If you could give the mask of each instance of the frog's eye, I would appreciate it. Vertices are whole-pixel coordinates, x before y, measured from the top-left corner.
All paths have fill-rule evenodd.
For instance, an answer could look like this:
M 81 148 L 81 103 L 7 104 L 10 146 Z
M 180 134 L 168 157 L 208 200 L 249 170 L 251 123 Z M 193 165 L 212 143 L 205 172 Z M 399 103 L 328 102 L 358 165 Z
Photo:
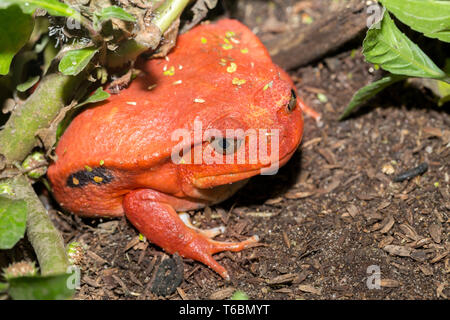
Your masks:
M 289 113 L 291 113 L 295 108 L 297 104 L 297 97 L 295 91 L 296 90 L 291 89 L 291 96 L 289 102 L 286 106 L 286 111 Z
M 242 140 L 241 139 L 233 138 L 228 138 L 218 137 L 213 139 L 211 142 L 212 147 L 214 148 L 217 153 L 220 153 L 225 155 L 234 153 L 239 149 L 242 144 Z

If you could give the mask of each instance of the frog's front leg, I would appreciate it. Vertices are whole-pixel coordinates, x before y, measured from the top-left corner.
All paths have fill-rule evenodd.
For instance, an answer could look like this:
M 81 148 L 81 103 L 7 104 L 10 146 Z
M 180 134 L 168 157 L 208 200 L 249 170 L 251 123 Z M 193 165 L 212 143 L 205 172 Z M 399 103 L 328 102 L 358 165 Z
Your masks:
M 228 280 L 229 276 L 225 268 L 212 258 L 212 254 L 223 251 L 240 251 L 246 248 L 251 244 L 258 242 L 259 238 L 256 235 L 242 242 L 221 242 L 212 240 L 203 234 L 198 232 L 191 228 L 187 227 L 177 214 L 174 208 L 170 203 L 171 197 L 149 189 L 139 189 L 131 192 L 125 196 L 123 203 L 125 213 L 130 222 L 144 235 L 153 243 L 159 246 L 169 253 L 177 253 L 184 257 L 199 261 L 209 266 L 223 277 Z

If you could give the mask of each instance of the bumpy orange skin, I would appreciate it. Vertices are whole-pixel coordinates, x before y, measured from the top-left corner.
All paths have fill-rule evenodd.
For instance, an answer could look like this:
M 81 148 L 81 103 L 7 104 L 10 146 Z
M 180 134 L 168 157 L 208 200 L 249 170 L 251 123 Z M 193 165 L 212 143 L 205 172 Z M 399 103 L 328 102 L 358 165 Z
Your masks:
M 235 20 L 222 20 L 215 24 L 201 25 L 180 36 L 176 47 L 166 58 L 144 62 L 139 66 L 143 73 L 131 83 L 130 87 L 79 114 L 70 125 L 60 140 L 56 150 L 57 160 L 49 167 L 48 176 L 52 184 L 54 196 L 63 207 L 79 215 L 112 217 L 124 215 L 150 240 L 170 253 L 177 252 L 181 255 L 204 262 L 227 279 L 228 273 L 210 256 L 216 252 L 226 250 L 240 251 L 256 239 L 237 243 L 220 243 L 207 238 L 182 223 L 175 212 L 196 209 L 225 200 L 240 188 L 249 177 L 259 174 L 268 165 L 259 161 L 253 164 L 177 164 L 172 161 L 171 153 L 181 140 L 170 138 L 175 130 L 182 128 L 192 133 L 193 143 L 205 149 L 210 142 L 203 140 L 199 141 L 194 138 L 194 120 L 201 120 L 203 132 L 209 128 L 221 129 L 279 129 L 279 152 L 275 160 L 280 166 L 287 162 L 300 143 L 303 131 L 302 102 L 299 98 L 293 111 L 287 108 L 295 87 L 287 74 L 273 64 L 267 51 L 255 35 L 245 26 Z

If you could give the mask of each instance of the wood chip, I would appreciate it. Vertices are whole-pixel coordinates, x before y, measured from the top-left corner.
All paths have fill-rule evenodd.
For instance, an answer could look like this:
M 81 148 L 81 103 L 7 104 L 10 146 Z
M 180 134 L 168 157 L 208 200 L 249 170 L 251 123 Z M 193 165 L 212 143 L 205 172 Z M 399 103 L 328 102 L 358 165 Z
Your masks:
M 394 288 L 398 287 L 402 284 L 398 281 L 393 279 L 381 279 L 380 281 L 380 285 L 381 287 Z
M 269 279 L 266 280 L 266 283 L 270 285 L 277 285 L 281 284 L 290 283 L 294 281 L 298 276 L 298 274 L 294 273 L 287 273 L 289 274 L 285 274 Z
M 420 265 L 419 268 L 426 276 L 429 276 L 433 275 L 433 270 L 431 266 L 427 265 Z
M 85 283 L 92 287 L 96 288 L 100 287 L 99 283 L 96 281 L 92 279 L 86 275 L 84 275 L 82 279 Z
M 384 250 L 392 255 L 407 257 L 408 257 L 411 255 L 412 249 L 408 247 L 404 246 L 392 245 L 387 245 L 382 249 Z
M 394 237 L 390 236 L 386 236 L 388 237 L 383 238 L 380 242 L 378 246 L 380 248 L 382 248 L 386 246 L 391 244 L 394 240 Z
M 422 238 L 407 245 L 410 246 L 412 248 L 420 248 L 431 243 L 433 241 L 429 238 Z
M 335 178 L 322 190 L 318 192 L 321 194 L 326 194 L 331 192 L 337 188 L 338 188 L 341 182 L 339 178 Z
M 331 165 L 337 164 L 336 163 L 336 159 L 335 155 L 331 152 L 331 150 L 324 148 L 317 148 L 317 152 Z
M 447 256 L 449 252 L 447 251 L 440 253 L 436 254 L 436 255 L 430 262 L 430 263 L 434 263 L 438 262 Z
M 360 174 L 357 174 L 351 177 L 345 181 L 342 185 L 344 187 L 351 183 L 362 176 L 362 174 L 358 173 Z
M 309 293 L 317 295 L 321 295 L 321 289 L 313 287 L 314 286 L 308 285 L 299 285 L 298 289 L 303 292 Z
M 182 300 L 188 300 L 188 298 L 186 294 L 182 288 L 181 287 L 177 287 L 177 291 L 180 296 Z
M 309 191 L 305 192 L 289 192 L 284 195 L 285 197 L 285 198 L 293 200 L 296 199 L 301 199 L 309 197 L 315 194 L 317 192 L 313 191 Z
M 448 298 L 443 292 L 446 286 L 447 286 L 447 282 L 441 282 L 443 283 L 439 283 L 438 288 L 437 286 L 436 293 L 438 298 L 441 297 L 445 299 L 449 299 Z
M 108 261 L 102 258 L 95 253 L 89 250 L 88 249 L 87 254 L 88 256 L 94 260 L 102 264 L 107 264 L 108 262 Z
M 273 199 L 267 199 L 269 200 L 265 201 L 265 204 L 270 205 L 278 204 L 279 203 L 283 201 L 283 198 L 282 197 L 278 197 Z
M 361 192 L 362 193 L 357 193 L 356 196 L 361 200 L 369 201 L 371 200 L 375 200 L 373 199 L 378 198 L 378 195 L 374 194 Z
M 404 224 L 400 224 L 399 227 L 406 236 L 413 240 L 417 241 L 421 239 L 423 237 L 420 237 L 412 226 L 407 223 L 402 223 Z
M 135 236 L 133 239 L 128 242 L 123 251 L 124 252 L 128 251 L 130 249 L 139 243 L 140 239 L 139 241 L 139 236 Z
M 441 138 L 443 135 L 443 133 L 441 129 L 432 127 L 426 127 L 422 129 L 425 136 L 430 137 L 437 137 Z
M 133 282 L 141 287 L 143 287 L 143 285 L 137 278 L 133 272 L 129 271 L 129 274 L 130 278 Z
M 410 256 L 415 260 L 421 262 L 425 262 L 427 259 L 427 255 L 425 251 L 423 250 L 413 250 Z
M 214 300 L 223 300 L 230 297 L 235 291 L 236 289 L 233 287 L 226 287 L 226 288 L 219 290 L 213 293 L 209 296 L 209 299 Z
M 97 231 L 102 233 L 106 233 L 110 234 L 114 233 L 117 228 L 119 224 L 119 221 L 109 221 L 104 223 L 98 224 L 96 232 Z
M 377 210 L 382 210 L 388 207 L 391 203 L 391 201 L 385 200 L 383 201 L 378 205 Z
M 279 215 L 281 211 L 274 212 L 256 211 L 251 211 L 249 212 L 245 212 L 245 216 L 253 217 L 270 218 Z
M 434 223 L 429 226 L 428 230 L 430 234 L 430 235 L 434 242 L 439 243 L 441 242 L 442 227 L 441 225 L 437 223 Z
M 125 294 L 129 294 L 130 292 L 125 284 L 117 275 L 113 274 L 112 276 L 115 281 L 120 285 Z
M 292 290 L 288 288 L 279 288 L 281 289 L 273 290 L 273 292 L 274 292 L 286 294 L 291 294 L 292 292 Z
M 290 249 L 291 246 L 290 241 L 288 237 L 286 232 L 284 231 L 282 231 L 282 234 L 283 240 L 288 249 Z
M 395 222 L 394 218 L 391 216 L 390 216 L 385 219 L 384 225 L 380 231 L 381 233 L 385 233 L 389 232 L 392 228 L 394 226 Z
M 307 148 L 314 145 L 318 144 L 322 141 L 322 137 L 317 137 L 319 138 L 316 138 L 309 140 L 308 141 L 303 143 L 302 147 L 305 148 Z
M 353 204 L 351 204 L 346 207 L 346 208 L 351 217 L 354 218 L 360 213 L 358 208 Z

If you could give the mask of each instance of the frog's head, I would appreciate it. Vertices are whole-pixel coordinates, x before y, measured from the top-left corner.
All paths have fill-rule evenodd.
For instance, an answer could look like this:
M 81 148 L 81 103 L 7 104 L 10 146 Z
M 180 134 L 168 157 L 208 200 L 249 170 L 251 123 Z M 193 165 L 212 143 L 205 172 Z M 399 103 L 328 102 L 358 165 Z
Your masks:
M 196 188 L 209 188 L 241 181 L 259 174 L 275 174 L 292 156 L 301 142 L 303 130 L 303 120 L 300 100 L 293 84 L 284 72 L 278 71 L 271 80 L 259 81 L 252 82 L 252 93 L 245 95 L 235 95 L 230 92 L 229 99 L 216 102 L 222 105 L 218 108 L 203 108 L 201 116 L 197 116 L 192 136 L 194 141 L 190 147 L 179 153 L 179 161 L 182 165 L 183 176 L 188 178 Z

